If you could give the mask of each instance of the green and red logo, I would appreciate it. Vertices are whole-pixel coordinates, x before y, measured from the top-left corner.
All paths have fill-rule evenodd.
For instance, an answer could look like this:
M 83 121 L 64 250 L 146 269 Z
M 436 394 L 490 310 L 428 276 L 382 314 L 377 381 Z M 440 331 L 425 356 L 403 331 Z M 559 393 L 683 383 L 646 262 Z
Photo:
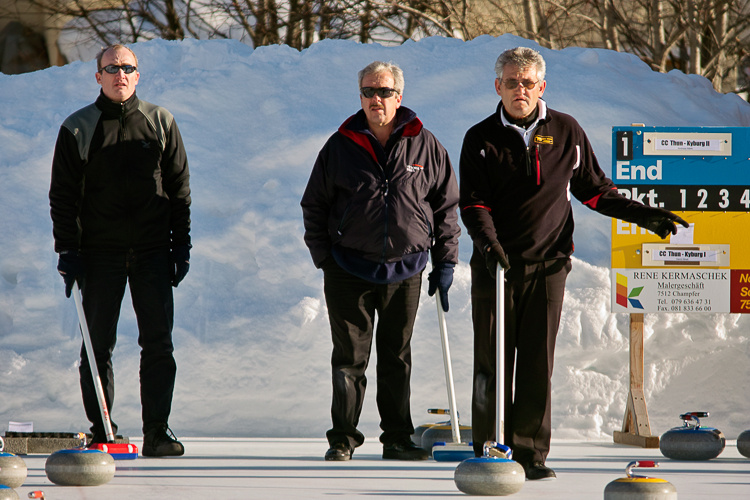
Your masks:
M 641 293 L 644 287 L 642 286 L 634 288 L 628 293 L 628 277 L 616 272 L 616 303 L 627 309 L 629 301 L 632 307 L 638 309 L 644 309 L 641 303 L 637 298 Z

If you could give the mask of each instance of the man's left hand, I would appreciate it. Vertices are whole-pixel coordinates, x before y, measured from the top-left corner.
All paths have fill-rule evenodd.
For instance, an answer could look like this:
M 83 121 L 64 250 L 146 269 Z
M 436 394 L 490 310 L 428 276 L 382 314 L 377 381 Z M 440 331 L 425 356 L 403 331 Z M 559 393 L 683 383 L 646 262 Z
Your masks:
M 184 279 L 189 270 L 190 251 L 191 245 L 178 245 L 171 249 L 170 254 L 170 269 L 172 277 L 172 286 L 176 288 L 180 282 Z
M 428 276 L 428 295 L 433 296 L 437 290 L 439 290 L 442 307 L 445 312 L 449 311 L 448 292 L 453 280 L 454 264 L 450 263 L 437 263 Z
M 656 207 L 652 207 L 652 211 L 649 215 L 645 217 L 642 226 L 647 229 L 653 232 L 664 239 L 671 234 L 677 234 L 677 229 L 675 222 L 680 224 L 687 228 L 690 225 L 680 217 L 669 211 Z

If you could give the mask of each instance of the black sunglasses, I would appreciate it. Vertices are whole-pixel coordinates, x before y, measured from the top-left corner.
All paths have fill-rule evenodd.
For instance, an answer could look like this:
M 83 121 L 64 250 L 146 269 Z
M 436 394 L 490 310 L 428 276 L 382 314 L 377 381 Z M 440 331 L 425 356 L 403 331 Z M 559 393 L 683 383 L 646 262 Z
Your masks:
M 126 74 L 130 74 L 136 71 L 138 67 L 131 65 L 108 65 L 100 69 L 100 73 L 104 71 L 110 74 L 117 74 L 121 70 Z
M 520 81 L 513 79 L 508 79 L 503 82 L 506 88 L 511 90 L 517 88 L 519 84 L 526 88 L 528 90 L 532 90 L 539 82 L 524 81 Z
M 360 89 L 362 95 L 366 98 L 372 98 L 376 94 L 382 98 L 389 98 L 398 93 L 396 89 L 384 87 L 379 88 L 369 87 L 364 87 Z

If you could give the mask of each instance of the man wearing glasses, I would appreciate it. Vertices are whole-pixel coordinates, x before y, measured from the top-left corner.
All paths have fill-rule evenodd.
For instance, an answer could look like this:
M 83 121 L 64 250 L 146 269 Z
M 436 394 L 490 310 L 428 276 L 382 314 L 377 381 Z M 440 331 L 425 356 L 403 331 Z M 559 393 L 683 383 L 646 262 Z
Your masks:
M 350 460 L 354 449 L 364 443 L 364 436 L 357 428 L 366 386 L 365 372 L 369 359 L 376 313 L 377 402 L 382 424 L 383 459 L 425 460 L 430 454 L 412 443 L 410 437 L 414 430 L 410 412 L 411 337 L 419 301 L 422 273 L 431 254 L 433 269 L 429 276 L 428 294 L 439 292 L 444 310 L 448 310 L 448 291 L 458 259 L 458 187 L 447 152 L 410 109 L 401 106 L 404 84 L 403 71 L 394 64 L 375 61 L 359 72 L 361 110 L 346 120 L 320 151 L 301 202 L 305 228 L 305 239 L 315 265 L 324 271 L 324 289 L 333 339 L 332 368 L 333 396 L 331 411 L 333 426 L 327 433 L 330 448 L 325 455 L 325 460 Z
M 139 329 L 141 401 L 144 438 L 142 454 L 146 456 L 183 455 L 184 449 L 168 428 L 176 370 L 172 344 L 173 308 L 172 286 L 176 287 L 188 272 L 190 243 L 190 193 L 188 163 L 181 136 L 172 115 L 165 109 L 138 99 L 134 90 L 139 80 L 136 55 L 124 45 L 105 47 L 97 56 L 96 80 L 102 89 L 96 102 L 74 113 L 65 120 L 60 130 L 54 152 L 49 196 L 56 252 L 59 256 L 58 269 L 65 282 L 65 293 L 69 298 L 74 282 L 78 281 L 83 295 L 83 305 L 108 408 L 111 412 L 114 396 L 114 383 L 111 355 L 115 345 L 120 306 L 128 283 Z M 92 425 L 93 443 L 106 443 L 106 436 L 85 349 L 81 348 L 79 372 L 85 412 Z
M 562 308 L 566 277 L 571 268 L 573 222 L 570 193 L 596 212 L 638 224 L 664 238 L 677 231 L 675 222 L 688 226 L 685 221 L 668 211 L 647 206 L 619 195 L 612 181 L 602 172 L 584 131 L 572 117 L 549 108 L 541 98 L 546 88 L 544 59 L 537 51 L 519 46 L 501 53 L 495 65 L 495 89 L 501 100 L 495 113 L 471 128 L 465 136 L 460 161 L 460 203 L 462 219 L 474 243 L 471 260 L 472 280 L 472 313 L 474 333 L 474 378 L 472 408 L 472 428 L 475 453 L 480 456 L 484 441 L 495 439 L 495 275 L 498 262 L 507 271 L 505 285 L 505 442 L 513 449 L 513 458 L 523 466 L 528 479 L 552 479 L 556 474 L 544 464 L 550 448 L 551 428 L 551 382 L 555 344 Z

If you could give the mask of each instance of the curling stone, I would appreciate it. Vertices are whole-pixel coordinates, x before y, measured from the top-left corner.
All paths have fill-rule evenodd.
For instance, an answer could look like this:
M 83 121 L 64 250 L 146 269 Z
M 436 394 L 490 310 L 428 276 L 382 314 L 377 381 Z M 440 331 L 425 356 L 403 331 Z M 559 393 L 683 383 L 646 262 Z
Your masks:
M 4 442 L 0 436 L 0 484 L 12 488 L 16 488 L 22 485 L 26 479 L 27 475 L 27 467 L 24 461 L 15 454 L 4 452 Z
M 20 500 L 18 495 L 15 490 L 9 487 L 4 485 L 0 485 L 0 500 Z
M 750 459 L 750 430 L 746 430 L 739 435 L 737 439 L 737 448 L 740 454 Z
M 627 477 L 614 480 L 605 487 L 604 494 L 604 500 L 677 500 L 677 492 L 674 486 L 664 479 L 632 475 L 630 471 L 634 468 L 658 467 L 658 463 L 653 461 L 633 461 L 626 468 L 626 473 Z
M 64 486 L 96 486 L 105 484 L 113 478 L 115 473 L 115 463 L 112 456 L 102 451 L 93 449 L 78 448 L 57 451 L 49 456 L 46 462 L 45 471 L 48 478 L 53 483 Z
M 431 423 L 426 423 L 418 426 L 415 430 L 411 437 L 412 442 L 418 447 L 422 447 L 422 436 L 426 430 L 436 425 L 449 425 L 450 421 L 445 422 Z M 427 414 L 444 415 L 450 415 L 450 410 L 444 409 L 431 408 L 427 410 Z
M 662 435 L 660 439 L 660 450 L 665 457 L 676 460 L 709 460 L 717 457 L 725 448 L 725 438 L 722 432 L 717 429 L 708 427 L 701 427 L 699 418 L 709 417 L 709 412 L 690 412 L 679 416 L 684 422 L 683 426 L 673 428 Z
M 0 500 L 20 500 L 18 495 L 15 490 L 9 487 L 4 485 L 0 485 Z
M 426 424 L 422 424 L 415 428 L 414 434 L 411 435 L 411 440 L 416 446 L 421 447 L 421 438 L 424 432 L 428 429 L 437 424 L 433 423 L 428 423 Z
M 422 434 L 420 447 L 428 451 L 432 456 L 432 448 L 437 442 L 453 443 L 452 428 L 450 422 L 433 425 Z M 460 442 L 467 443 L 472 441 L 472 431 L 470 426 L 465 426 L 459 425 Z
M 470 495 L 499 496 L 505 496 L 513 494 L 521 490 L 525 481 L 525 472 L 521 465 L 510 459 L 512 453 L 509 447 L 488 440 L 483 447 L 484 453 L 483 457 L 476 457 L 465 460 L 459 464 L 454 473 L 454 480 L 459 490 Z M 494 449 L 494 455 L 498 454 L 502 457 L 491 456 L 489 451 Z

